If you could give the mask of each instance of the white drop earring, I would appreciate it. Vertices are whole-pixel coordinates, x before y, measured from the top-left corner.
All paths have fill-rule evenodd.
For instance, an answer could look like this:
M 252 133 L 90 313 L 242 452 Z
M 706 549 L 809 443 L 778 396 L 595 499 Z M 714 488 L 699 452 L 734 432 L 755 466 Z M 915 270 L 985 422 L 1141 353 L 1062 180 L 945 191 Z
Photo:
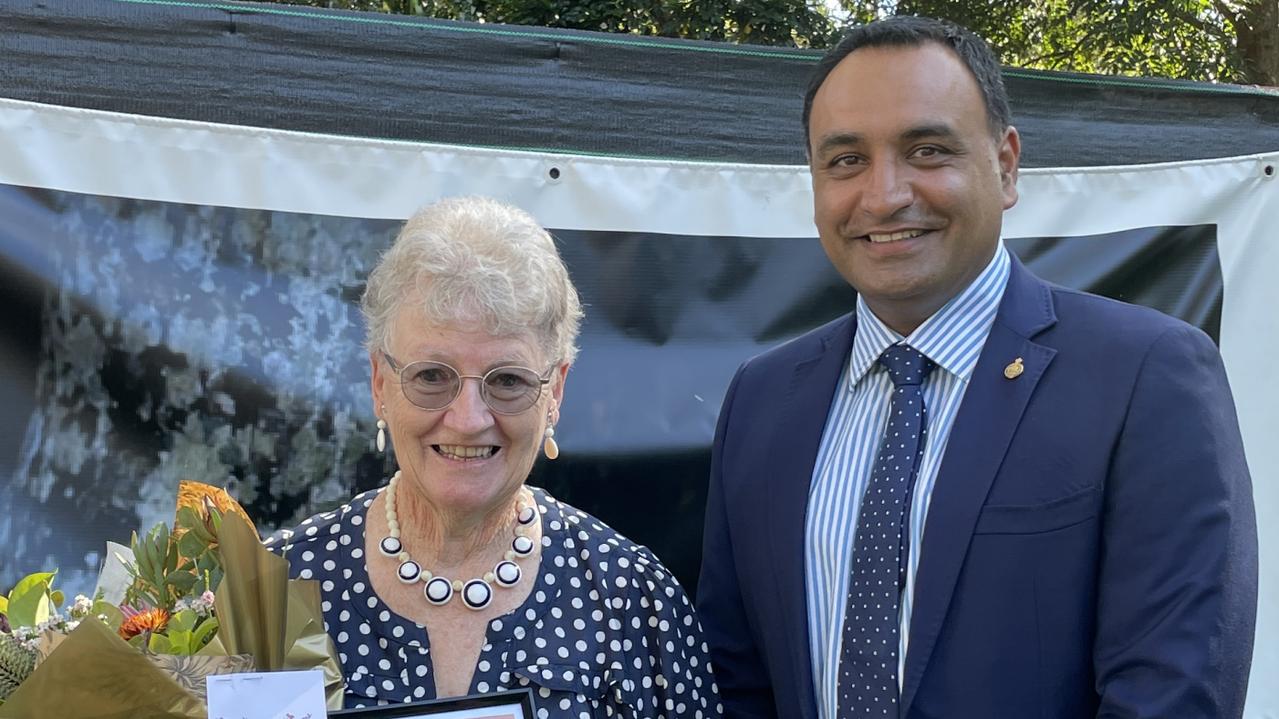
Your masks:
M 559 450 L 558 445 L 554 437 L 555 434 L 554 427 L 548 422 L 544 435 L 543 451 L 548 460 L 555 460 L 559 455 Z
M 387 438 L 386 434 L 387 424 L 383 418 L 379 417 L 376 423 L 377 431 L 375 439 L 375 444 L 376 448 L 379 453 L 385 453 Z M 382 404 L 382 410 L 385 414 L 385 406 Z

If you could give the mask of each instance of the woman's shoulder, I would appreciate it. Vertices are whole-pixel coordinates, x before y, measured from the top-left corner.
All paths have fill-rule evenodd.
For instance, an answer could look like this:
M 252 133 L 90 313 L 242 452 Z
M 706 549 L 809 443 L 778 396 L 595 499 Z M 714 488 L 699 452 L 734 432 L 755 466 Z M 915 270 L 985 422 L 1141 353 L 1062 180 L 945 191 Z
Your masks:
M 310 516 L 295 527 L 278 531 L 265 538 L 263 542 L 267 549 L 278 553 L 317 544 L 335 541 L 335 535 L 340 535 L 360 529 L 367 509 L 380 490 L 376 489 L 361 493 L 339 507 Z
M 683 590 L 674 576 L 647 546 L 633 541 L 594 516 L 553 497 L 546 490 L 530 487 L 543 512 L 544 534 L 554 542 L 560 543 L 567 556 L 572 556 L 599 578 L 613 577 L 613 583 L 617 589 L 635 588 L 645 593 L 661 593 L 669 597 L 684 596 Z
M 561 623 L 577 628 L 582 634 L 575 647 L 583 657 L 596 656 L 610 695 L 615 692 L 619 702 L 642 711 L 651 707 L 666 707 L 680 717 L 720 717 L 721 711 L 709 666 L 709 653 L 691 603 L 678 581 L 647 547 L 636 543 L 593 516 L 535 489 L 534 494 L 543 512 L 544 538 L 551 539 L 548 555 L 556 567 L 556 584 L 566 583 L 571 588 L 561 595 L 550 616 L 562 616 Z M 538 683 L 555 680 L 545 669 L 533 677 Z

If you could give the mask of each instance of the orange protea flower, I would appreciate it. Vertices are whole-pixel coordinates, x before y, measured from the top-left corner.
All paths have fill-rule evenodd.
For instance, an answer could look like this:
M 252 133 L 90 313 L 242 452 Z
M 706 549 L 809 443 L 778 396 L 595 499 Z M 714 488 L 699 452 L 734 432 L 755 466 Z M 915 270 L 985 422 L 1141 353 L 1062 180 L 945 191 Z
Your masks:
M 127 640 L 144 632 L 160 632 L 166 627 L 169 620 L 169 613 L 161 608 L 151 608 L 128 616 L 122 623 L 119 629 L 119 634 L 122 639 Z
M 222 516 L 235 513 L 251 526 L 254 524 L 240 504 L 225 491 L 217 487 L 183 479 L 179 484 L 176 508 L 190 507 L 198 512 L 211 532 L 213 531 L 209 521 L 210 508 L 216 508 Z M 187 530 L 176 526 L 173 535 L 175 542 Z
M 252 526 L 252 521 L 240 504 L 224 490 L 213 486 L 187 480 L 182 480 L 179 484 L 177 503 L 177 507 L 188 506 L 207 514 L 206 508 L 210 505 L 217 508 L 223 515 L 230 514 L 237 514 Z

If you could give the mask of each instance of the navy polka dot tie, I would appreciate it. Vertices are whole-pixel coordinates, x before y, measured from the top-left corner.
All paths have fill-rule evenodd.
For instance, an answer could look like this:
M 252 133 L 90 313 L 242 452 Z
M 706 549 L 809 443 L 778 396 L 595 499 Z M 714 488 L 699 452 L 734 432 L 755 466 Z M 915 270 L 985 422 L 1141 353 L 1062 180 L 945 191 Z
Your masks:
M 897 674 L 899 659 L 899 618 L 907 561 L 910 498 L 926 435 L 926 418 L 921 385 L 934 364 L 918 351 L 902 344 L 889 347 L 879 358 L 894 385 L 885 432 L 860 507 L 842 641 L 838 680 L 839 698 L 838 719 L 857 717 L 898 717 L 899 688 Z

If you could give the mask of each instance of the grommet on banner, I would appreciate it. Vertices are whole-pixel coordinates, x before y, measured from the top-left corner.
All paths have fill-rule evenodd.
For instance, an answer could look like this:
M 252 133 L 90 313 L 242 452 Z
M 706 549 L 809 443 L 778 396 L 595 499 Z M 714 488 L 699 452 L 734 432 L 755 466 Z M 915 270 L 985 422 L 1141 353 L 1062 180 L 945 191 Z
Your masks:
M 1266 178 L 1271 179 L 1276 176 L 1276 170 L 1274 165 L 1268 164 L 1263 167 L 1263 174 Z

